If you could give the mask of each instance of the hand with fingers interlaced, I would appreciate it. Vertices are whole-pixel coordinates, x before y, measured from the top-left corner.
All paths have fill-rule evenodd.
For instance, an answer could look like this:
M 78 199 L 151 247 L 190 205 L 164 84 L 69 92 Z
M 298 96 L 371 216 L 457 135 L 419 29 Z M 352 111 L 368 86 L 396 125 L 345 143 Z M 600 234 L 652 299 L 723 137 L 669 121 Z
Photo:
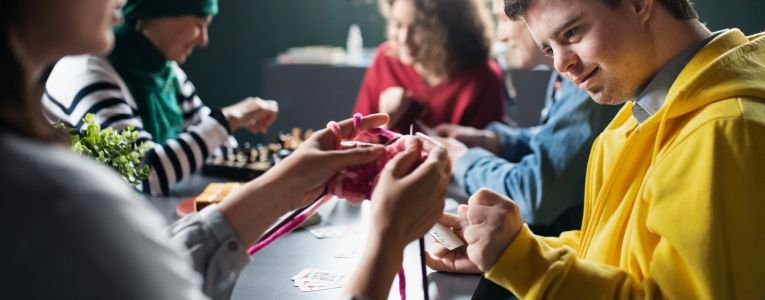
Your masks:
M 423 236 L 435 224 L 444 209 L 444 200 L 448 187 L 451 171 L 446 152 L 442 145 L 422 135 L 405 137 L 406 150 L 399 153 L 387 163 L 372 194 L 372 219 L 366 249 L 351 281 L 346 289 L 348 294 L 369 297 L 373 299 L 384 299 L 387 295 L 394 276 L 400 268 L 403 257 L 403 250 L 408 243 Z M 423 162 L 422 155 L 426 155 Z

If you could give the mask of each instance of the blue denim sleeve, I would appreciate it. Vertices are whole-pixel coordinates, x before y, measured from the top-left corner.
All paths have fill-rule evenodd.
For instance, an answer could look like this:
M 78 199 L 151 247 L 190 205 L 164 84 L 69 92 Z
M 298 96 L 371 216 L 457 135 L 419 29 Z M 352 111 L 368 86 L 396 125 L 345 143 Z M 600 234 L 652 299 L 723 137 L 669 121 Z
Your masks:
M 530 127 L 526 128 L 513 128 L 499 122 L 491 122 L 486 128 L 486 129 L 494 132 L 498 137 L 500 146 L 500 151 L 499 156 L 511 162 L 518 162 L 527 154 L 531 153 L 530 144 L 532 137 L 541 130 L 541 126 Z
M 584 180 L 590 149 L 593 141 L 611 120 L 620 107 L 612 106 L 601 106 L 591 101 L 586 93 L 573 91 L 566 99 L 555 104 L 546 123 L 537 127 L 520 130 L 493 125 L 491 129 L 501 133 L 502 158 L 485 150 L 477 148 L 471 149 L 457 161 L 454 167 L 454 179 L 464 188 L 466 193 L 471 194 L 484 186 L 511 198 L 519 205 L 524 221 L 532 225 L 550 225 L 569 208 L 582 205 L 584 189 Z

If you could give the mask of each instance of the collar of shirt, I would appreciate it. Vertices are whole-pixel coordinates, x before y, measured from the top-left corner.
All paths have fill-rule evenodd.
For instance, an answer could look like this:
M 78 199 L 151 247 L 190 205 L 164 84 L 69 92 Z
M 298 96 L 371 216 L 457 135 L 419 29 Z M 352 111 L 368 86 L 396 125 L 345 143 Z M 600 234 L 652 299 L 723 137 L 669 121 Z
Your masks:
M 637 98 L 631 112 L 638 122 L 642 123 L 657 112 L 664 103 L 668 92 L 677 77 L 688 63 L 706 44 L 723 31 L 717 31 L 708 37 L 698 42 L 687 48 L 673 58 L 664 66 L 659 71 L 649 82 Z

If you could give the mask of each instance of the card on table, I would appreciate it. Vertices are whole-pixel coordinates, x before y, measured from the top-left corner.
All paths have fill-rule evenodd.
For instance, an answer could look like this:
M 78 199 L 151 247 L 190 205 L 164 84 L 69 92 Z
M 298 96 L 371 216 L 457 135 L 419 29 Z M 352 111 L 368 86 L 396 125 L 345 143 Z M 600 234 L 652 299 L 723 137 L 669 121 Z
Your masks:
M 436 223 L 434 227 L 430 231 L 431 236 L 438 242 L 448 249 L 453 250 L 465 244 L 459 236 L 450 228 L 440 223 Z
M 344 286 L 348 280 L 346 275 L 330 271 L 322 270 L 311 268 L 307 268 L 297 274 L 291 278 L 294 282 L 294 285 L 302 291 L 315 291 L 329 289 L 340 288 Z

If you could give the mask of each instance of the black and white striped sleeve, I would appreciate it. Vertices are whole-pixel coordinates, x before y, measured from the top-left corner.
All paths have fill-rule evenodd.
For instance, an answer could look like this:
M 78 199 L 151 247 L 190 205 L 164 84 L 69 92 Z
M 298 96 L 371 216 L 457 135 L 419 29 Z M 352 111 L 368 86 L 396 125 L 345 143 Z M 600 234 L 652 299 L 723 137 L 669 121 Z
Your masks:
M 173 64 L 175 74 L 179 81 L 181 92 L 179 99 L 180 106 L 183 112 L 183 117 L 187 128 L 190 126 L 199 122 L 207 116 L 212 116 L 222 124 L 223 126 L 231 131 L 228 122 L 219 110 L 212 110 L 203 103 L 198 95 L 195 87 L 186 74 L 177 64 Z M 210 157 L 225 157 L 229 154 L 232 154 L 238 146 L 238 142 L 233 136 L 229 136 L 226 141 L 210 153 Z
M 200 169 L 207 157 L 228 139 L 229 133 L 225 119 L 219 111 L 212 112 L 202 104 L 194 121 L 186 123 L 186 130 L 177 137 L 160 144 L 153 142 L 151 134 L 144 130 L 142 121 L 138 113 L 138 108 L 126 86 L 118 74 L 105 59 L 94 56 L 78 56 L 64 58 L 56 64 L 47 81 L 43 100 L 46 116 L 52 120 L 60 120 L 67 125 L 78 128 L 82 125 L 82 118 L 88 113 L 93 113 L 97 122 L 104 127 L 112 127 L 118 131 L 132 125 L 139 133 L 139 142 L 149 143 L 152 147 L 145 157 L 145 163 L 151 165 L 152 171 L 147 179 L 138 188 L 144 192 L 154 195 L 168 195 L 170 187 L 188 175 Z
M 130 103 L 126 97 L 127 90 L 117 74 L 108 72 L 95 60 L 87 55 L 62 58 L 54 67 L 46 83 L 42 101 L 46 116 L 53 122 L 60 121 L 70 127 L 80 129 L 83 124 L 82 118 L 89 113 L 93 113 L 102 127 L 126 128 L 131 125 L 139 131 L 143 131 L 141 119 L 137 117 L 137 112 L 134 103 Z

